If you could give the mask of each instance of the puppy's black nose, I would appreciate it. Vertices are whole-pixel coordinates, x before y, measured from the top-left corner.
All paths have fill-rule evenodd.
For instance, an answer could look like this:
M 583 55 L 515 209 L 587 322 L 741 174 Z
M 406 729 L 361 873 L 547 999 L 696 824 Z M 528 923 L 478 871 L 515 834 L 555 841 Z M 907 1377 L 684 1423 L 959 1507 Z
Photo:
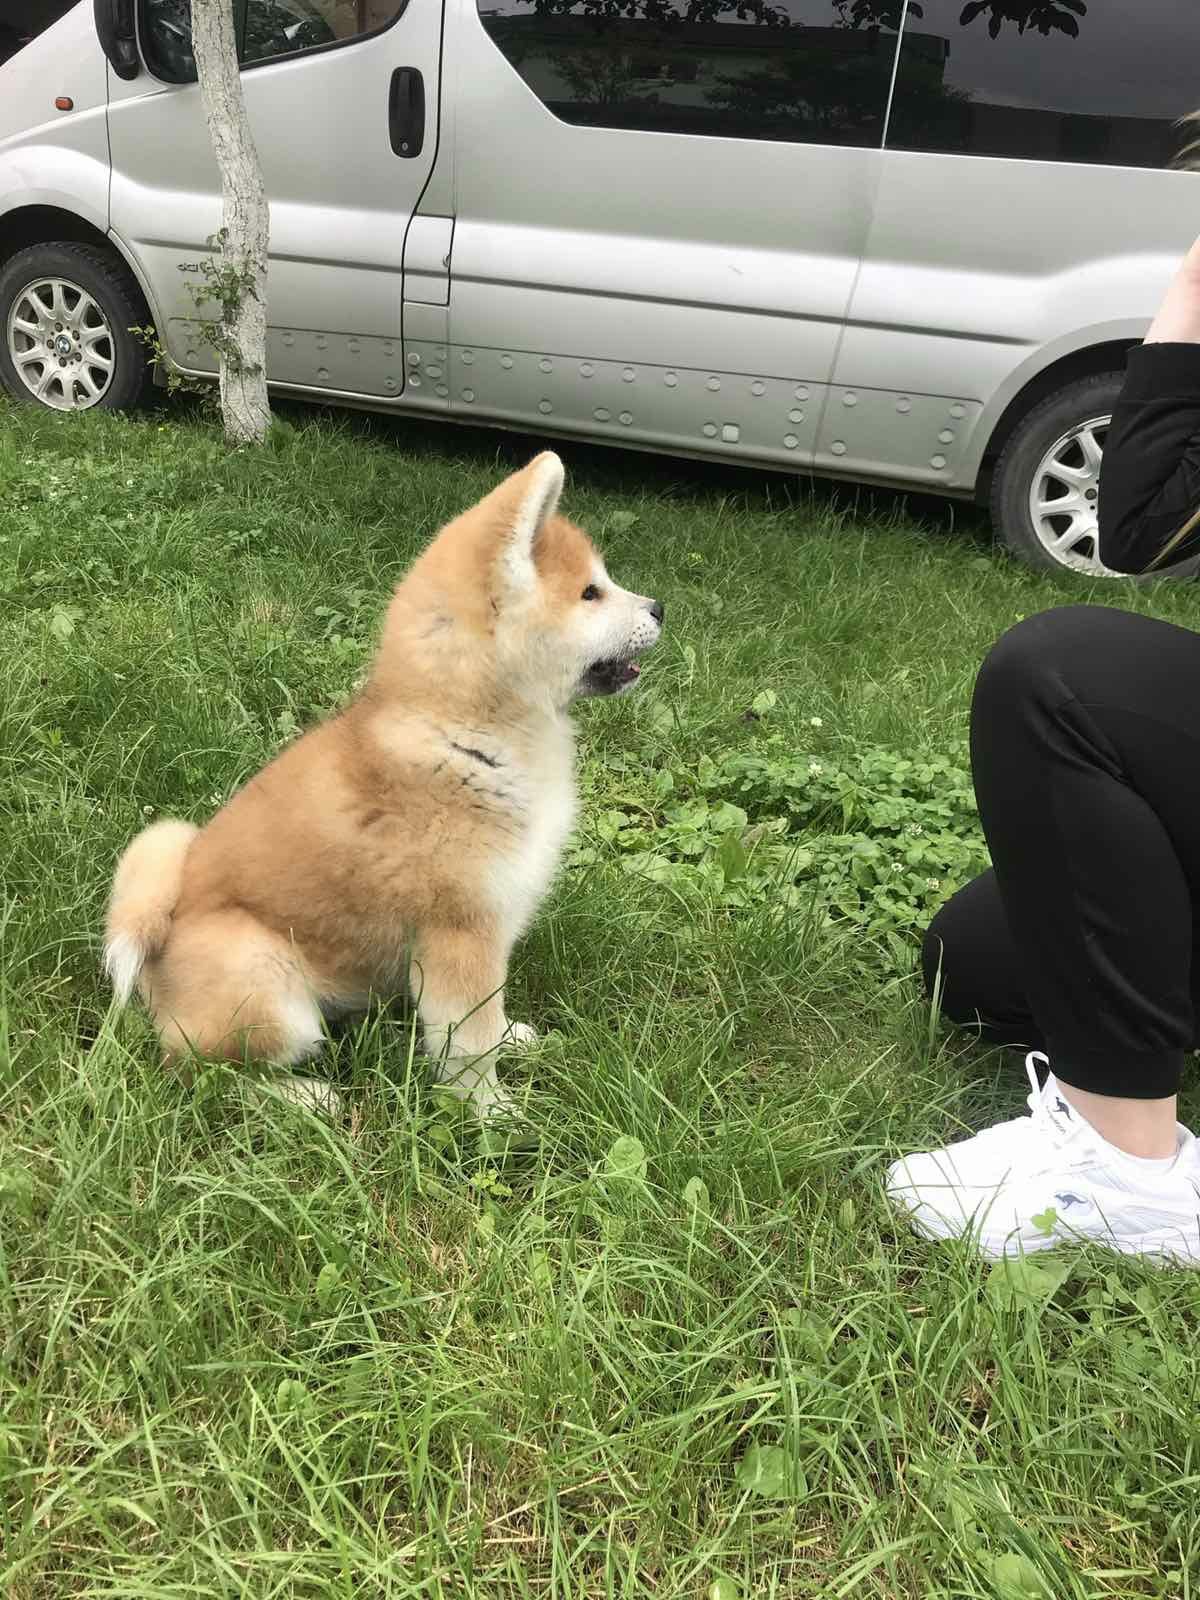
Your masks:
M 653 600 L 649 607 L 650 612 L 655 621 L 660 625 L 663 623 L 664 615 L 664 606 L 661 601 Z

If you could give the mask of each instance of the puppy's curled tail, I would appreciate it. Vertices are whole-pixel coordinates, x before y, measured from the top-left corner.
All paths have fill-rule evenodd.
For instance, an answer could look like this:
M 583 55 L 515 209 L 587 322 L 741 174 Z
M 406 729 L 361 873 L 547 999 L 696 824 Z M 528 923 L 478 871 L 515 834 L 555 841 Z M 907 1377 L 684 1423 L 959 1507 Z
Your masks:
M 190 823 L 165 819 L 146 828 L 130 844 L 119 861 L 114 878 L 106 924 L 104 966 L 113 987 L 118 1005 L 125 1005 L 147 960 L 161 951 L 167 939 L 172 915 L 181 891 L 184 858 L 198 830 Z

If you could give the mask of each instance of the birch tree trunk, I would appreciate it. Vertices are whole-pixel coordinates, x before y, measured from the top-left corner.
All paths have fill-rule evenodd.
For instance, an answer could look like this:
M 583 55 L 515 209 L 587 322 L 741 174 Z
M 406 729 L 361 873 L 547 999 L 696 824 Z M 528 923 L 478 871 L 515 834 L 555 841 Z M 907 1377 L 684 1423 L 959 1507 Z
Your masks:
M 222 251 L 211 278 L 207 298 L 216 299 L 220 318 L 217 333 L 221 409 L 226 438 L 232 444 L 262 443 L 271 419 L 266 383 L 266 293 L 269 210 L 260 163 L 247 117 L 237 56 L 232 0 L 191 0 L 193 47 L 201 96 L 222 183 Z

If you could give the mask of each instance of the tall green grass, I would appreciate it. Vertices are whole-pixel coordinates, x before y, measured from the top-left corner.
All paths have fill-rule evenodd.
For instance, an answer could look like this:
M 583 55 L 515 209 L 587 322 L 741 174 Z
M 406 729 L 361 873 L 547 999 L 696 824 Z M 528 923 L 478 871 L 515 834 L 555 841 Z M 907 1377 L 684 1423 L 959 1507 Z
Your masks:
M 1020 1107 L 1020 1071 L 937 1028 L 904 965 L 809 910 L 731 909 L 633 877 L 613 852 L 567 873 L 517 956 L 511 1012 L 543 1029 L 544 1043 L 505 1067 L 534 1131 L 506 1141 L 467 1122 L 431 1088 L 402 1005 L 379 1011 L 329 1046 L 348 1115 L 336 1124 L 247 1093 L 237 1075 L 214 1070 L 191 1095 L 162 1075 L 143 1019 L 112 1016 L 96 967 L 103 900 L 116 853 L 149 815 L 205 816 L 288 737 L 351 691 L 390 586 L 427 535 L 533 449 L 473 433 L 296 416 L 265 452 L 228 454 L 210 424 L 186 412 L 64 420 L 7 407 L 0 424 L 0 1590 L 15 1600 L 271 1597 L 726 1597 L 1194 1596 L 1200 1583 L 1200 1285 L 1093 1253 L 1064 1258 L 1058 1271 L 990 1270 L 959 1248 L 926 1248 L 892 1223 L 878 1184 L 887 1157 Z M 668 630 L 637 694 L 578 710 L 588 811 L 616 802 L 638 763 L 687 765 L 744 741 L 754 697 L 772 691 L 771 730 L 829 762 L 872 748 L 937 751 L 962 741 L 972 677 L 989 644 L 1018 616 L 1071 598 L 1122 604 L 1192 624 L 1200 618 L 1195 589 L 1072 588 L 989 555 L 977 519 L 795 487 L 782 481 L 570 448 L 567 511 L 596 534 L 618 579 L 666 601 Z

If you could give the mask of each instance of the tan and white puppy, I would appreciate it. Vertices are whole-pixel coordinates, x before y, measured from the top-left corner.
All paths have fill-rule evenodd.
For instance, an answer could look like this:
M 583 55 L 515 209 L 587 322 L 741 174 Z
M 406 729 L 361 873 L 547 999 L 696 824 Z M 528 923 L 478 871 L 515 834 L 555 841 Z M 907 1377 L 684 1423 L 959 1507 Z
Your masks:
M 389 996 L 409 982 L 428 1050 L 445 1080 L 486 1115 L 507 1101 L 495 1075 L 498 1048 L 530 1040 L 534 1030 L 507 1018 L 503 992 L 510 953 L 546 893 L 576 812 L 573 731 L 566 709 L 576 696 L 620 693 L 637 681 L 637 657 L 660 638 L 662 604 L 616 586 L 585 533 L 556 513 L 564 472 L 558 456 L 545 452 L 445 528 L 429 544 L 394 592 L 369 679 L 347 708 L 285 749 L 200 829 L 179 821 L 160 821 L 135 838 L 117 866 L 107 917 L 105 963 L 120 1002 L 136 988 L 152 1014 L 169 1058 L 259 1059 L 291 1066 L 320 1049 L 323 1018 L 363 1009 L 372 995 Z

